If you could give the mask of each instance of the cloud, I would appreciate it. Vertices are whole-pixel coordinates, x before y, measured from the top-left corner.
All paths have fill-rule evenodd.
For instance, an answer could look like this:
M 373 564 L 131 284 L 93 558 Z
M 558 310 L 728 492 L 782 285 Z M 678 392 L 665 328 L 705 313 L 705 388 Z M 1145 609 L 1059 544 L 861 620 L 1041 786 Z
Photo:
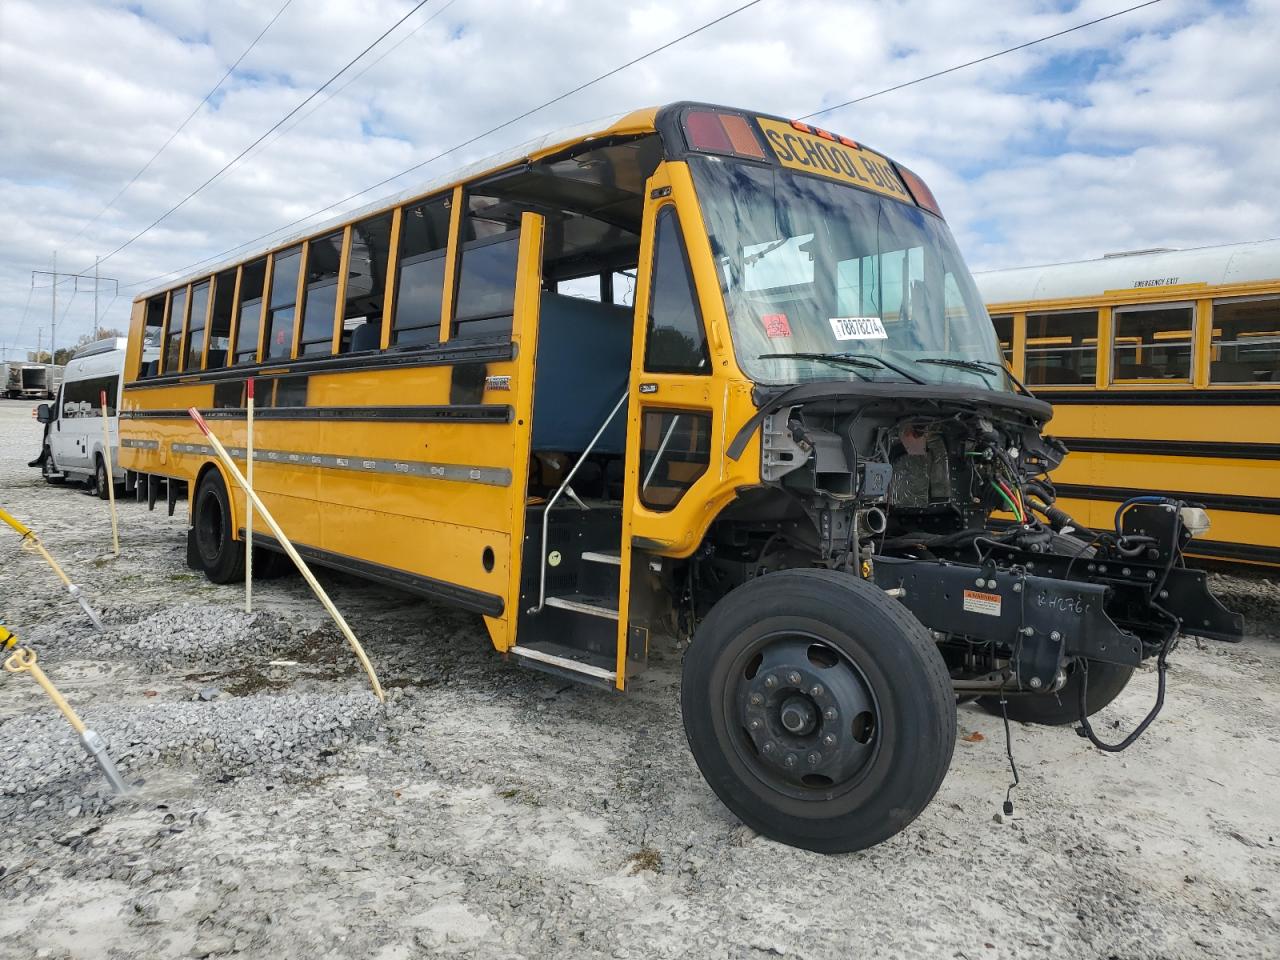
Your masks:
M 818 122 L 882 149 L 929 179 L 975 269 L 1078 258 L 1131 247 L 1200 245 L 1280 235 L 1280 181 L 1274 113 L 1280 90 L 1273 49 L 1280 27 L 1280 8 L 1263 0 L 1206 7 L 1184 0 L 1165 2 L 979 66 L 824 115 Z M 130 238 L 244 148 L 414 5 L 407 0 L 312 0 L 293 2 L 218 94 L 118 202 L 77 239 L 77 233 L 152 155 L 284 1 L 207 3 L 184 0 L 116 2 L 7 0 L 0 9 L 0 341 L 33 348 L 39 322 L 47 344 L 48 290 L 35 291 L 23 321 L 32 269 L 47 269 L 54 248 L 63 268 L 81 269 Z M 409 167 L 733 8 L 736 0 L 649 0 L 623 6 L 579 0 L 432 0 L 353 70 L 318 109 L 314 104 L 181 210 L 104 264 L 103 273 L 130 283 L 178 268 L 271 230 Z M 594 87 L 420 171 L 422 180 L 569 123 L 675 99 L 707 99 L 797 116 L 1116 11 L 1124 0 L 992 0 L 978 7 L 939 0 L 765 0 L 752 8 Z M 58 337 L 66 343 L 91 326 L 91 297 L 79 294 Z M 126 290 L 107 318 L 123 324 L 132 290 Z

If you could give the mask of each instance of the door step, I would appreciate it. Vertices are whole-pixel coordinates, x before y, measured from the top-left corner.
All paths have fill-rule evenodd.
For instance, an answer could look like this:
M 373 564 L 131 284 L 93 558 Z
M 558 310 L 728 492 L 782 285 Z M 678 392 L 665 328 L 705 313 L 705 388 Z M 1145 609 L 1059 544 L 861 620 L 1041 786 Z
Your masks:
M 559 597 L 547 597 L 544 603 L 548 606 L 616 621 L 620 618 L 616 602 L 604 598 L 574 594 L 569 596 Z
M 546 649 L 518 645 L 509 648 L 508 652 L 522 659 L 528 666 L 554 673 L 570 673 L 610 687 L 614 686 L 616 679 L 616 671 L 574 658 L 583 655 L 568 648 L 553 647 L 575 657 L 551 652 Z
M 584 551 L 581 555 L 582 560 L 586 561 L 617 566 L 621 567 L 621 557 L 619 551 Z

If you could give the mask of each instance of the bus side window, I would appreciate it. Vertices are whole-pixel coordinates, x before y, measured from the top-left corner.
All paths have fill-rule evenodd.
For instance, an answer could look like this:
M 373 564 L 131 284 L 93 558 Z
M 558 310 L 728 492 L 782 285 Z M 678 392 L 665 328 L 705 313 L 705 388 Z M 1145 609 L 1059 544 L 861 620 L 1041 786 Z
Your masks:
M 441 196 L 404 209 L 401 222 L 396 291 L 393 306 L 391 346 L 413 346 L 439 343 L 450 216 L 448 196 Z
M 1194 308 L 1191 304 L 1121 306 L 1114 309 L 1113 364 L 1113 381 L 1155 379 L 1190 382 Z
M 644 369 L 651 372 L 709 374 L 710 367 L 705 334 L 686 253 L 674 206 L 666 205 L 657 215 L 653 271 L 646 339 Z
M 237 327 L 234 357 L 235 365 L 256 363 L 259 344 L 259 337 L 266 272 L 266 262 L 265 258 L 243 266 L 240 287 L 239 317 Z
M 496 212 L 500 202 L 486 196 L 468 194 L 466 215 L 463 219 L 453 323 L 449 337 L 455 339 L 510 334 L 512 328 L 519 242 L 519 225 Z
M 1026 338 L 1025 383 L 1033 385 L 1077 385 L 1094 383 L 1097 366 L 1098 334 L 1098 314 L 1095 310 L 1052 313 L 1027 314 Z
M 209 301 L 209 280 L 193 285 L 192 291 L 190 316 L 187 327 L 183 369 L 189 371 L 201 371 L 203 364 L 204 337 Z
M 1013 364 L 1013 315 L 992 315 L 991 320 L 996 333 L 1005 363 L 1011 368 Z
M 217 275 L 214 281 L 213 305 L 210 322 L 206 360 L 206 369 L 215 369 L 226 365 L 231 325 L 234 309 L 236 269 L 232 268 Z
M 277 253 L 273 263 L 269 304 L 265 321 L 265 341 L 264 360 L 289 357 L 292 351 L 292 337 L 297 295 L 297 283 L 301 260 L 301 246 Z
M 384 302 L 392 220 L 391 214 L 387 214 L 353 225 L 341 335 L 338 348 L 340 353 L 376 350 L 381 344 Z
M 139 379 L 155 376 L 157 372 L 159 352 L 162 338 L 165 303 L 165 295 L 161 294 L 147 301 L 146 307 Z
M 309 241 L 306 268 L 307 279 L 301 315 L 301 326 L 298 356 L 331 354 L 336 308 L 337 291 L 344 233 L 339 232 Z
M 183 287 L 172 292 L 168 323 L 166 331 L 162 372 L 167 374 L 178 372 L 181 355 L 183 331 L 185 319 L 188 287 Z
M 1210 379 L 1211 383 L 1244 383 L 1280 381 L 1280 297 L 1220 300 L 1213 303 Z

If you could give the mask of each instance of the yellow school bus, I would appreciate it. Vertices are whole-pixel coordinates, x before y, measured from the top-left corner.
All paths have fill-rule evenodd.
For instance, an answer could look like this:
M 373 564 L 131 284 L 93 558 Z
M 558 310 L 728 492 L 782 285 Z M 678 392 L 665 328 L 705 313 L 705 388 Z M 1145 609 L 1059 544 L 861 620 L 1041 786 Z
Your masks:
M 189 491 L 188 562 L 218 583 L 243 576 L 245 502 L 186 413 L 197 407 L 234 458 L 246 456 L 246 387 L 256 383 L 255 487 L 305 558 L 481 614 L 494 647 L 513 662 L 621 691 L 644 665 L 652 632 L 688 637 L 680 706 L 691 750 L 712 789 L 744 822 L 781 841 L 827 852 L 864 848 L 902 830 L 932 799 L 951 761 L 958 694 L 1030 722 L 1088 724 L 1146 656 L 1164 660 L 1184 624 L 1207 636 L 1238 637 L 1241 625 L 1178 560 L 1204 515 L 1172 499 L 1127 503 L 1123 521 L 1083 542 L 1053 528 L 1052 498 L 1037 481 L 1056 465 L 1062 449 L 1041 434 L 1053 411 L 1005 375 L 994 330 L 934 198 L 919 176 L 858 141 L 798 121 L 706 104 L 678 103 L 555 136 L 145 294 L 134 303 L 121 418 L 121 456 L 141 496 Z M 1006 506 L 1023 518 L 1011 527 L 988 521 Z
M 1135 491 L 1159 491 L 1204 505 L 1213 521 L 1214 536 L 1196 539 L 1190 556 L 1266 565 L 1280 565 L 1280 239 L 1183 250 L 1149 250 L 1110 255 L 1098 260 L 979 273 L 974 277 L 990 311 L 1011 370 L 1055 408 L 1054 434 L 1073 452 L 1055 476 L 1064 507 L 1087 524 L 1102 523 Z

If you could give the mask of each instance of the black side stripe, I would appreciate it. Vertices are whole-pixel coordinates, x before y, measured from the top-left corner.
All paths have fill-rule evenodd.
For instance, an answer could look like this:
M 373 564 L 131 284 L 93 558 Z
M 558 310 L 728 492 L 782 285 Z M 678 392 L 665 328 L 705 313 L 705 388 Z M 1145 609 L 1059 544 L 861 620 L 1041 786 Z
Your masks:
M 293 542 L 294 549 L 307 561 L 473 612 L 493 617 L 500 617 L 504 609 L 504 601 L 502 597 L 380 564 Z M 255 533 L 254 544 L 278 551 L 283 550 L 272 536 Z M 244 528 L 240 529 L 240 537 L 244 537 Z
M 1059 483 L 1055 485 L 1059 498 L 1068 498 L 1119 503 L 1132 497 L 1151 495 L 1167 497 L 1201 505 L 1209 509 L 1268 515 L 1280 515 L 1280 498 L 1257 497 L 1188 491 L 1164 491 L 1148 489 L 1124 488 Z
M 1280 406 L 1280 388 L 1234 389 L 1188 388 L 1180 390 L 1095 390 L 1055 390 L 1049 387 L 1032 385 L 1037 397 L 1054 405 L 1144 406 L 1148 405 L 1243 406 Z
M 1280 444 L 1258 443 L 1098 438 L 1080 437 L 1057 437 L 1072 451 L 1095 453 L 1120 453 L 1178 457 L 1200 457 L 1261 460 L 1267 461 L 1280 460 Z
M 269 377 L 278 375 L 337 374 L 372 368 L 406 368 L 473 363 L 499 362 L 515 359 L 515 345 L 506 339 L 451 342 L 433 347 L 358 353 L 295 359 L 279 359 L 266 363 L 166 374 L 133 381 L 125 385 L 126 390 L 156 388 L 197 383 L 211 383 L 227 381 L 243 381 L 249 377 Z
M 373 422 L 454 422 L 509 423 L 512 418 L 512 407 L 501 404 L 468 404 L 462 405 L 385 406 L 328 407 L 275 407 L 255 408 L 255 420 L 296 421 Z M 120 411 L 120 418 L 132 420 L 171 419 L 186 419 L 190 416 L 186 410 L 174 409 Z M 201 411 L 207 420 L 245 420 L 247 413 L 245 408 L 233 407 Z
M 1185 551 L 1188 556 L 1216 559 L 1244 561 L 1280 565 L 1280 547 L 1219 541 L 1203 540 L 1196 538 L 1189 543 Z

